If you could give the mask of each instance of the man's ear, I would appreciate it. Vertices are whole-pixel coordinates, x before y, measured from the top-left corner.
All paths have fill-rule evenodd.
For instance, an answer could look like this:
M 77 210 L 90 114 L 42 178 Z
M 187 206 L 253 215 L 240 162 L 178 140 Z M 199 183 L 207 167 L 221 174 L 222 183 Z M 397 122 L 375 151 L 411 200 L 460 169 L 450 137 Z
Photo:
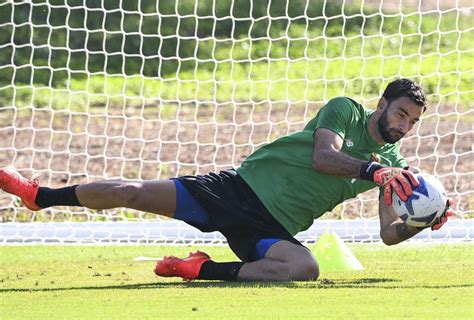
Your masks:
M 383 96 L 379 101 L 377 105 L 377 109 L 381 110 L 381 111 L 385 109 L 386 108 L 388 104 L 386 99 Z

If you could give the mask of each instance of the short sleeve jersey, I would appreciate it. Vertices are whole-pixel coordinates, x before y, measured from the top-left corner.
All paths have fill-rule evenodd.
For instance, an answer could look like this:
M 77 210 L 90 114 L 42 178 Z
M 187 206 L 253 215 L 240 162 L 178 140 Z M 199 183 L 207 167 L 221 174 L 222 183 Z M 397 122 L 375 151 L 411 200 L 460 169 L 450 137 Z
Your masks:
M 312 168 L 312 158 L 314 147 L 314 134 L 318 128 L 326 128 L 338 134 L 344 141 L 341 151 L 352 157 L 363 160 L 370 160 L 373 153 L 381 163 L 388 166 L 402 167 L 406 166 L 406 162 L 399 152 L 399 144 L 386 144 L 381 146 L 376 143 L 368 131 L 368 122 L 373 111 L 366 109 L 351 99 L 344 97 L 331 99 L 306 126 L 303 130 L 280 138 L 256 151 L 243 161 L 237 172 L 246 182 L 273 216 L 293 235 L 310 227 L 315 219 L 328 212 L 343 201 L 375 187 L 375 183 L 359 179 L 337 177 L 318 172 Z

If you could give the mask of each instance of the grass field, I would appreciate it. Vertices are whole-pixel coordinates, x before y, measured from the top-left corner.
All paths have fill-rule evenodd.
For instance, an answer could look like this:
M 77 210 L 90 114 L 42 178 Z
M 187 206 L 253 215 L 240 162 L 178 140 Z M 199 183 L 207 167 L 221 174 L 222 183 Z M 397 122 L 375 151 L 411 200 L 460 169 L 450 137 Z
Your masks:
M 133 262 L 132 258 L 139 256 L 185 255 L 196 247 L 148 246 L 0 246 L 1 263 L 0 298 L 0 319 L 117 318 L 228 318 L 277 319 L 306 318 L 382 319 L 387 318 L 444 319 L 474 319 L 474 272 L 474 246 L 470 244 L 432 244 L 424 245 L 404 244 L 394 247 L 364 244 L 349 246 L 365 267 L 364 271 L 322 274 L 319 280 L 312 282 L 264 283 L 230 283 L 207 281 L 183 282 L 178 279 L 157 278 L 152 271 L 154 262 Z M 227 247 L 207 247 L 206 251 L 218 262 L 235 258 Z

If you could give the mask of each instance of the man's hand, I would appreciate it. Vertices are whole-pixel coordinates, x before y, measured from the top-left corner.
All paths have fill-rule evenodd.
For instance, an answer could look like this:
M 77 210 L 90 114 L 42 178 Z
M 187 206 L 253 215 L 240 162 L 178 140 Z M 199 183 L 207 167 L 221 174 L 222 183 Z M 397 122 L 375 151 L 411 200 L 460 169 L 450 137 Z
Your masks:
M 372 181 L 384 188 L 384 202 L 388 205 L 392 205 L 392 192 L 396 193 L 402 201 L 406 201 L 412 194 L 412 186 L 416 187 L 420 184 L 411 171 L 400 168 L 390 167 L 385 167 L 376 162 L 370 161 L 362 166 L 360 173 L 361 178 L 367 180 Z
M 431 227 L 432 228 L 430 229 L 435 231 L 440 229 L 448 220 L 448 218 L 454 215 L 454 211 L 449 207 L 455 204 L 454 203 L 453 199 L 449 198 L 447 204 L 445 212 L 443 213 L 439 219 L 438 218 Z
M 412 185 L 416 188 L 419 184 L 418 180 L 415 177 L 410 171 L 399 168 L 387 167 L 379 169 L 374 172 L 373 181 L 379 185 L 384 187 L 384 202 L 388 205 L 392 205 L 392 192 L 394 191 L 399 197 L 402 201 L 406 201 L 412 194 Z

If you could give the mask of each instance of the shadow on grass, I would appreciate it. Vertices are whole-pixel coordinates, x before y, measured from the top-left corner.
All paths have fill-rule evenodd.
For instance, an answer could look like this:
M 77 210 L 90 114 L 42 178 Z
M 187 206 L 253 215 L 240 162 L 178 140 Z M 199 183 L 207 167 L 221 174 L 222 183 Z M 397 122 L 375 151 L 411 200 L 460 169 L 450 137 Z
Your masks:
M 81 290 L 139 290 L 148 289 L 185 288 L 189 289 L 198 288 L 276 288 L 280 287 L 284 288 L 303 289 L 325 289 L 346 288 L 375 289 L 414 288 L 437 289 L 460 288 L 466 288 L 473 287 L 473 284 L 457 285 L 416 285 L 408 286 L 396 283 L 402 281 L 397 279 L 379 278 L 364 278 L 360 279 L 339 279 L 335 280 L 321 279 L 317 281 L 307 282 L 231 282 L 209 281 L 183 282 L 159 282 L 100 286 L 65 287 L 55 288 L 6 288 L 0 289 L 0 293 L 7 292 L 37 292 Z

